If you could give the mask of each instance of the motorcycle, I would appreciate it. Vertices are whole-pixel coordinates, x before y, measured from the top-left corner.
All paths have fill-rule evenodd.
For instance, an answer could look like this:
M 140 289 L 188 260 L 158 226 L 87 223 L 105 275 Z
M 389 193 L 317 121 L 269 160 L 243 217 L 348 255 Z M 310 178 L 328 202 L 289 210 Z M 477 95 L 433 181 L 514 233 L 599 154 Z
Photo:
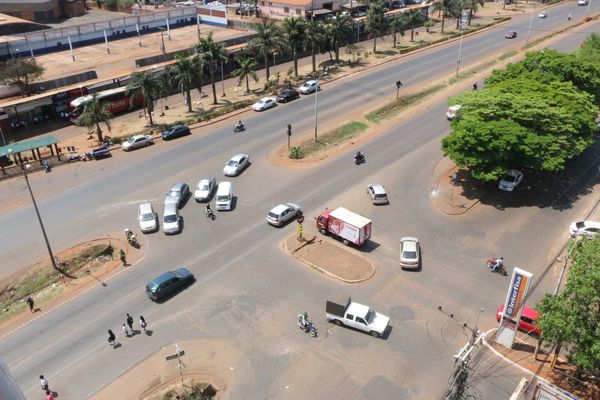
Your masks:
M 356 165 L 360 165 L 360 164 L 365 162 L 365 158 L 364 154 L 360 151 L 354 155 L 354 161 Z
M 140 246 L 136 236 L 130 229 L 127 228 L 124 230 L 129 244 L 134 247 L 137 248 Z
M 51 172 L 51 167 L 48 161 L 46 160 L 44 160 L 43 163 L 44 168 L 46 173 Z
M 496 259 L 494 258 L 488 258 L 487 262 L 487 266 L 488 268 L 491 272 L 495 272 L 500 274 L 506 276 L 508 275 L 506 267 L 504 263 L 501 264 L 499 268 L 494 269 L 496 264 Z
M 311 337 L 317 338 L 317 330 L 310 319 L 306 319 L 304 322 L 299 318 L 297 322 L 298 325 L 300 329 L 302 329 L 305 333 L 309 333 Z
M 245 125 L 243 124 L 236 124 L 234 127 L 234 133 L 241 132 L 245 130 Z
M 212 209 L 209 208 L 205 210 L 205 213 L 206 217 L 210 218 L 212 220 L 216 219 L 215 218 L 215 216 L 212 210 Z

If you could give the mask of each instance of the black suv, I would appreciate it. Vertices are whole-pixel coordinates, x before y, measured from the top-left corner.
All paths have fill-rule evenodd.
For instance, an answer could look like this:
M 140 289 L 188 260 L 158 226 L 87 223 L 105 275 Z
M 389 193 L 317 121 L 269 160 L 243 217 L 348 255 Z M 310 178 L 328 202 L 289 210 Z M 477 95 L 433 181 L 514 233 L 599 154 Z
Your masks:
M 186 268 L 180 268 L 175 271 L 171 271 L 164 273 L 151 281 L 146 286 L 146 293 L 150 299 L 158 302 L 163 300 L 178 292 L 183 288 L 191 284 L 195 281 L 194 275 Z
M 299 93 L 297 90 L 293 89 L 289 88 L 291 89 L 285 89 L 281 92 L 279 94 L 276 99 L 278 103 L 279 102 L 282 103 L 290 101 L 299 98 Z

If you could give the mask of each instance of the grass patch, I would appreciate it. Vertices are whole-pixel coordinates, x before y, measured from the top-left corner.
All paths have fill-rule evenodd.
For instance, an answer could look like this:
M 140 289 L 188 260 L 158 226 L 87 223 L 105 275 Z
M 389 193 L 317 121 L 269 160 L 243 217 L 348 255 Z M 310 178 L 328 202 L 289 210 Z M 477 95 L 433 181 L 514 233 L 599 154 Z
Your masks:
M 444 83 L 431 86 L 421 91 L 411 95 L 406 96 L 402 96 L 398 99 L 383 106 L 370 113 L 373 116 L 370 118 L 384 119 L 392 114 L 397 112 L 408 106 L 418 102 L 431 95 L 448 86 Z
M 62 286 L 53 286 L 61 280 L 61 275 L 53 269 L 51 265 L 47 264 L 45 266 L 24 274 L 14 281 L 10 282 L 0 289 L 0 307 L 3 311 L 0 320 L 10 317 L 26 309 L 27 306 L 24 300 L 29 293 L 35 293 L 35 302 L 39 303 L 43 300 L 53 297 L 62 290 Z M 64 262 L 63 269 L 67 275 L 79 277 L 84 276 L 85 272 L 80 271 L 87 265 L 98 257 L 103 255 L 112 256 L 113 248 L 107 245 L 94 245 L 84 249 L 79 253 L 70 258 L 61 260 Z
M 511 51 L 506 52 L 499 57 L 498 60 L 501 61 L 502 61 L 509 58 L 513 57 L 518 54 L 517 53 L 515 50 L 511 50 Z
M 337 128 L 333 129 L 318 137 L 318 142 L 311 140 L 305 141 L 298 146 L 301 150 L 303 157 L 305 157 L 319 152 L 325 149 L 329 146 L 339 143 L 352 137 L 357 133 L 361 132 L 368 128 L 368 125 L 359 121 L 350 121 Z
M 376 115 L 374 113 L 370 112 L 364 116 L 365 118 L 366 119 L 372 123 L 378 124 L 381 122 L 380 118 Z

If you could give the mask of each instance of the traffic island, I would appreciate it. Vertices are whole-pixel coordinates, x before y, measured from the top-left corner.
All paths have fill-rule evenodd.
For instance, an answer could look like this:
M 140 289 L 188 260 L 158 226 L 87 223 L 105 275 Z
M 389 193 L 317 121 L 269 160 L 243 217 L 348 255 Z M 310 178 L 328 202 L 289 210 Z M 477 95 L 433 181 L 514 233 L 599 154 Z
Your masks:
M 17 271 L 11 276 L 3 277 L 0 287 L 0 305 L 2 312 L 0 316 L 0 338 L 63 305 L 98 285 L 107 286 L 107 281 L 113 276 L 126 270 L 119 256 L 120 250 L 123 249 L 126 255 L 126 268 L 135 264 L 143 257 L 147 245 L 143 242 L 141 248 L 135 248 L 128 244 L 125 238 L 117 238 L 123 235 L 122 231 L 107 235 L 103 238 L 92 239 L 54 253 L 56 267 L 64 273 L 60 275 L 53 267 L 47 257 L 40 261 Z M 33 306 L 30 311 L 25 300 L 30 293 L 34 301 Z
M 239 353 L 226 342 L 195 340 L 179 342 L 163 347 L 158 351 L 140 362 L 107 386 L 92 396 L 91 400 L 108 399 L 129 399 L 152 400 L 179 399 L 224 399 L 230 395 L 226 389 L 234 383 L 236 373 L 249 367 L 247 362 L 239 357 Z M 106 351 L 113 351 L 107 343 Z
M 347 283 L 359 283 L 371 278 L 375 274 L 376 266 L 369 260 L 364 257 L 355 249 L 341 245 L 322 235 L 308 231 L 303 234 L 302 239 L 296 234 L 287 237 L 283 242 L 283 247 L 291 256 L 305 264 L 331 277 Z

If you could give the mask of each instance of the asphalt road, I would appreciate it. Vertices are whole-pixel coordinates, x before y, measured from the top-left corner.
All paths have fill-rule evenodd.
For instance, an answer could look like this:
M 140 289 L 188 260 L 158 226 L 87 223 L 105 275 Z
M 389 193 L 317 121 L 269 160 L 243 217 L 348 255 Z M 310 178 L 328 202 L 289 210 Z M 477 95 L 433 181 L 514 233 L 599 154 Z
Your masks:
M 373 399 L 436 398 L 443 392 L 453 365 L 452 354 L 467 341 L 469 332 L 462 330 L 462 322 L 475 323 L 481 307 L 480 328 L 494 328 L 494 312 L 506 292 L 506 280 L 483 269 L 484 257 L 502 253 L 511 265 L 520 265 L 539 275 L 548 267 L 548 249 L 565 238 L 567 223 L 583 214 L 590 204 L 589 198 L 571 195 L 597 182 L 597 168 L 585 171 L 586 162 L 573 162 L 571 173 L 550 187 L 527 181 L 514 195 L 490 194 L 476 211 L 459 218 L 440 215 L 431 204 L 432 171 L 440 157 L 439 140 L 449 129 L 443 115 L 447 104 L 437 103 L 363 147 L 368 163 L 356 168 L 349 153 L 314 169 L 288 170 L 271 165 L 264 156 L 284 137 L 282 127 L 291 122 L 297 132 L 311 129 L 312 96 L 245 119 L 249 131 L 242 135 L 231 135 L 231 126 L 222 125 L 165 146 L 134 152 L 123 158 L 102 161 L 102 169 L 89 176 L 90 181 L 41 201 L 40 209 L 55 248 L 134 225 L 137 203 L 151 199 L 160 215 L 163 194 L 174 181 L 181 179 L 193 186 L 202 175 L 221 176 L 222 165 L 234 153 L 247 152 L 253 164 L 233 181 L 237 207 L 231 212 L 218 214 L 214 223 L 202 216 L 202 207 L 189 200 L 182 211 L 185 222 L 183 234 L 166 238 L 161 232 L 148 236 L 147 257 L 133 268 L 2 340 L 0 352 L 29 399 L 39 392 L 36 376 L 45 372 L 64 399 L 88 397 L 163 346 L 187 339 L 225 340 L 239 350 L 239 368 L 230 398 L 350 398 Z M 294 226 L 278 229 L 267 226 L 263 218 L 270 207 L 282 201 L 297 201 L 311 218 L 326 206 L 343 205 L 374 220 L 373 242 L 362 251 L 380 267 L 375 277 L 365 284 L 349 286 L 327 279 L 287 258 L 276 245 Z M 407 87 L 455 69 L 457 43 L 436 48 L 326 87 L 318 96 L 321 122 L 365 104 L 370 96 L 389 95 L 398 76 Z M 341 290 L 391 316 L 393 330 L 384 341 L 357 332 L 330 326 L 321 319 L 327 295 Z M 2 217 L 0 239 L 4 272 L 44 252 L 33 212 L 29 207 Z M 463 41 L 462 66 L 523 42 L 530 18 L 523 18 Z M 197 283 L 171 300 L 159 305 L 150 303 L 142 290 L 145 283 L 160 272 L 184 264 L 196 274 Z M 126 312 L 146 316 L 154 335 L 135 338 L 114 352 L 106 343 L 106 328 L 118 329 Z M 418 273 L 401 272 L 396 265 L 399 236 L 416 235 L 423 244 L 423 270 Z M 521 375 L 500 365 L 476 389 L 491 399 L 507 397 Z M 565 23 L 568 12 L 576 19 L 586 10 L 571 3 L 550 9 L 547 20 L 534 20 L 535 36 Z M 368 202 L 363 188 L 374 180 L 384 184 L 390 193 L 391 206 L 374 208 Z M 315 341 L 297 330 L 295 315 L 308 310 L 321 334 Z M 32 185 L 59 185 L 71 174 L 90 173 L 88 167 L 32 178 Z M 568 49 L 582 38 L 576 33 L 555 44 Z M 507 29 L 520 30 L 519 38 L 510 42 L 502 39 Z M 538 299 L 554 282 L 543 280 L 533 297 Z M 436 311 L 438 304 L 456 315 L 455 321 Z

